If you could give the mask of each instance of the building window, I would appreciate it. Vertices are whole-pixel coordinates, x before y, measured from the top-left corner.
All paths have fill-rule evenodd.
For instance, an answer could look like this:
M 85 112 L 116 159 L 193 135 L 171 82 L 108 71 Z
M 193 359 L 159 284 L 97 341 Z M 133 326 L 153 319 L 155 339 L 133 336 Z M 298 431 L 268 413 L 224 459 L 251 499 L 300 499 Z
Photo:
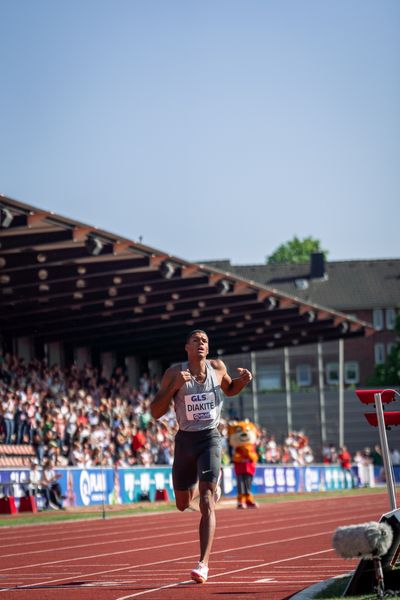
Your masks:
M 389 309 L 386 309 L 386 328 L 389 330 L 393 330 L 395 329 L 396 321 L 396 313 L 395 309 L 391 308 L 387 308 Z
M 359 383 L 359 364 L 354 361 L 350 361 L 345 363 L 344 368 L 344 382 L 347 384 L 355 384 Z
M 387 345 L 386 351 L 387 349 L 387 356 L 389 356 L 396 346 L 397 345 L 393 342 L 389 343 Z
M 282 389 L 281 367 L 278 365 L 269 365 L 258 368 L 257 372 L 258 390 L 263 391 Z
M 384 326 L 383 309 L 374 309 L 373 312 L 373 323 L 374 327 L 378 330 L 382 330 Z
M 359 366 L 358 362 L 353 361 L 349 361 L 344 364 L 344 383 L 349 385 L 353 384 L 357 384 L 359 381 Z M 327 383 L 330 385 L 339 385 L 339 363 L 328 363 L 326 366 L 326 373 Z
M 307 386 L 311 385 L 311 369 L 310 365 L 304 364 L 300 365 L 296 365 L 296 381 L 299 386 Z
M 383 343 L 376 343 L 374 347 L 375 363 L 376 365 L 383 364 L 385 361 L 385 347 Z
M 330 385 L 338 385 L 339 381 L 339 367 L 338 363 L 328 363 L 326 366 L 326 375 L 327 383 Z

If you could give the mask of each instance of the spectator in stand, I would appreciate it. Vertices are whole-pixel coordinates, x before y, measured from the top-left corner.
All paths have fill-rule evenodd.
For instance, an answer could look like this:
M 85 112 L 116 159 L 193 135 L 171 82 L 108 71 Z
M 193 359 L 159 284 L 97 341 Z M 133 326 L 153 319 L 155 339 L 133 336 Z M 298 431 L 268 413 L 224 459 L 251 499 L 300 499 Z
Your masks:
M 353 477 L 351 469 L 351 455 L 348 451 L 347 446 L 343 446 L 339 448 L 338 459 L 344 474 L 345 482 L 346 487 L 353 487 Z
M 61 489 L 58 480 L 61 475 L 56 473 L 54 469 L 54 464 L 51 459 L 47 459 L 44 463 L 41 480 L 41 487 L 42 487 L 45 499 L 45 508 L 56 508 L 63 509 Z
M 171 447 L 171 443 L 168 439 L 164 439 L 159 446 L 155 462 L 155 464 L 164 465 L 172 465 L 173 461 L 173 451 Z
M 42 432 L 42 428 L 40 426 L 40 420 L 38 426 L 34 431 L 32 441 L 32 445 L 35 451 L 36 457 L 40 465 L 42 466 L 46 450 L 46 447 L 44 441 L 44 437 Z
M 68 466 L 68 458 L 63 452 L 62 448 L 56 444 L 53 443 L 53 447 L 51 453 L 49 449 L 48 455 L 48 459 L 49 457 L 53 462 L 55 467 L 64 467 Z
M 337 451 L 335 446 L 332 442 L 328 447 L 324 447 L 323 450 L 323 463 L 326 464 L 338 464 L 338 456 Z
M 20 444 L 24 443 L 24 439 L 28 436 L 29 432 L 28 420 L 27 407 L 28 409 L 26 395 L 24 390 L 20 390 L 17 395 L 16 407 L 14 421 L 14 429 L 16 433 L 15 438 L 15 443 L 19 445 Z
M 354 457 L 354 461 L 358 467 L 358 471 L 359 485 L 364 487 L 368 487 L 374 483 L 373 477 L 373 473 L 371 473 L 372 460 L 371 455 L 371 451 L 369 447 L 365 447 L 363 451 L 361 452 L 358 451 Z
M 29 479 L 29 494 L 35 496 L 39 494 L 41 490 L 41 478 L 42 478 L 37 459 L 32 459 L 30 472 Z
M 140 429 L 136 426 L 134 426 L 132 430 L 132 450 L 135 456 L 137 456 L 139 450 L 144 447 L 144 446 L 146 442 L 146 436 L 144 431 Z
M 396 466 L 400 465 L 400 452 L 396 449 L 391 449 L 390 452 L 392 465 L 395 466 Z
M 308 442 L 308 437 L 302 432 L 290 432 L 289 436 L 286 438 L 282 456 L 282 462 L 293 464 L 296 466 L 302 466 L 306 464 L 310 464 L 314 459 L 311 449 Z
M 124 368 L 117 367 L 109 379 L 103 370 L 86 364 L 81 369 L 75 364 L 63 370 L 57 364 L 49 366 L 45 360 L 35 359 L 27 363 L 12 354 L 0 356 L 0 443 L 29 443 L 33 445 L 38 462 L 42 466 L 48 457 L 56 462 L 55 466 L 71 465 L 83 468 L 89 466 L 136 465 L 171 464 L 177 427 L 175 413 L 172 407 L 156 422 L 150 417 L 149 406 L 159 387 L 159 381 L 147 373 L 142 374 L 138 390 L 129 385 Z M 312 458 L 304 433 L 292 432 L 285 452 L 265 429 L 258 426 L 257 450 L 261 463 L 289 462 L 296 464 L 309 464 Z M 230 447 L 224 434 L 225 421 L 221 418 L 222 448 L 222 464 L 230 464 Z
M 27 418 L 29 439 L 29 443 L 32 444 L 36 428 L 36 418 L 38 414 L 37 412 L 39 405 L 39 396 L 37 392 L 33 392 L 31 387 L 28 385 L 27 398 Z
M 269 464 L 274 464 L 279 463 L 281 459 L 281 455 L 279 447 L 275 440 L 275 436 L 271 435 L 266 445 L 266 462 Z
M 79 441 L 75 441 L 69 455 L 69 463 L 70 465 L 83 468 L 85 464 L 84 462 L 84 458 L 82 449 L 81 445 Z
M 383 464 L 383 459 L 382 452 L 380 446 L 376 444 L 370 455 L 372 463 L 374 467 L 374 472 L 377 477 L 378 481 L 383 482 L 385 481 L 385 472 Z
M 2 409 L 3 423 L 5 432 L 5 436 L 4 443 L 9 444 L 13 443 L 15 424 L 14 420 L 16 409 L 16 401 L 14 392 L 10 389 L 7 393 L 6 398 L 2 404 Z
M 149 374 L 145 371 L 140 378 L 139 383 L 139 390 L 143 397 L 146 398 L 149 396 L 150 392 L 150 385 Z

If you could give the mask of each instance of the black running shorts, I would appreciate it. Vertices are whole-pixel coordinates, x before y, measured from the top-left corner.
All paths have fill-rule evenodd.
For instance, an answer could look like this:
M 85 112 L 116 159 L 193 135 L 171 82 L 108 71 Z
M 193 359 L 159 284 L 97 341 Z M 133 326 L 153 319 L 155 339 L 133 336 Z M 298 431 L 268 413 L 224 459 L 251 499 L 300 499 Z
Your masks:
M 209 429 L 207 430 L 192 432 L 179 430 L 175 437 L 175 442 L 174 459 L 172 471 L 174 489 L 178 491 L 184 491 L 193 488 L 197 481 L 216 483 L 220 474 L 221 464 L 221 437 L 218 429 Z

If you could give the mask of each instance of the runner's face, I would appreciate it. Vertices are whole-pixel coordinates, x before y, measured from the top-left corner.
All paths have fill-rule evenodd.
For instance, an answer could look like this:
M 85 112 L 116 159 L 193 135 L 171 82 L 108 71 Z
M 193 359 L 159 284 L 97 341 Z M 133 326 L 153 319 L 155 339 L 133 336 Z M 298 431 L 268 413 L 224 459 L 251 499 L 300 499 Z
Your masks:
M 202 332 L 195 332 L 190 338 L 185 347 L 189 358 L 205 358 L 208 354 L 209 347 L 208 338 L 206 334 Z

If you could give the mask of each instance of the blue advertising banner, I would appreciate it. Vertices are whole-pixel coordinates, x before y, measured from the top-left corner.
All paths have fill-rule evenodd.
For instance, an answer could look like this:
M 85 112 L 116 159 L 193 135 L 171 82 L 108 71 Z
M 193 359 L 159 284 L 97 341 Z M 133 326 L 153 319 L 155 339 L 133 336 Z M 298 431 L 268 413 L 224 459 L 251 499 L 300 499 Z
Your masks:
M 29 469 L 17 469 L 0 469 L 0 493 L 3 495 L 12 495 L 18 497 L 25 495 L 21 485 L 29 481 Z
M 165 490 L 170 500 L 174 501 L 171 466 L 158 466 L 148 468 L 140 467 L 116 469 L 108 468 L 95 468 L 83 469 L 71 467 L 56 469 L 61 475 L 59 480 L 66 507 L 81 506 L 85 507 L 104 504 L 128 504 L 145 500 L 152 501 L 156 500 L 157 490 Z M 255 495 L 297 492 L 307 492 L 344 489 L 352 486 L 352 477 L 350 473 L 346 473 L 338 466 L 312 465 L 305 467 L 297 467 L 289 465 L 258 465 L 254 476 L 252 490 Z M 1 469 L 0 474 L 0 494 L 9 494 L 19 498 L 25 494 L 24 485 L 29 481 L 29 469 Z M 223 467 L 223 496 L 237 497 L 237 481 L 233 465 Z M 396 480 L 400 477 L 400 468 L 395 468 Z M 12 492 L 7 486 L 12 483 Z
M 141 468 L 141 467 L 117 469 L 106 468 L 78 469 L 74 468 L 56 469 L 61 475 L 59 481 L 65 500 L 65 506 L 89 506 L 103 504 L 126 504 L 143 500 L 155 501 L 157 490 L 166 489 L 168 493 L 169 498 L 173 499 L 172 476 L 170 467 L 166 466 Z
M 255 495 L 260 494 L 288 493 L 306 491 L 306 492 L 343 489 L 347 487 L 352 487 L 352 479 L 350 474 L 345 474 L 340 466 L 323 466 L 311 465 L 307 467 L 300 467 L 276 465 L 258 465 L 253 480 L 252 491 Z M 223 487 L 224 495 L 236 497 L 237 493 L 237 483 L 235 471 L 233 466 L 230 465 L 223 468 Z
M 62 492 L 65 497 L 64 506 L 89 506 L 103 504 L 109 504 L 108 496 L 112 494 L 114 487 L 113 469 L 104 469 L 95 468 L 87 469 L 63 468 L 57 470 L 61 475 L 59 482 Z
M 386 480 L 384 468 L 381 466 L 374 466 L 374 471 L 375 481 L 378 483 L 386 483 Z M 393 474 L 394 480 L 396 483 L 400 483 L 400 465 L 395 465 L 391 468 L 393 469 Z
M 150 468 L 142 468 L 138 467 L 129 469 L 127 468 L 119 470 L 119 496 L 117 493 L 115 499 L 116 503 L 128 503 L 143 500 L 148 496 L 151 502 L 155 500 L 157 490 L 166 490 L 170 499 L 174 498 L 172 482 L 172 474 L 171 467 L 164 466 Z

